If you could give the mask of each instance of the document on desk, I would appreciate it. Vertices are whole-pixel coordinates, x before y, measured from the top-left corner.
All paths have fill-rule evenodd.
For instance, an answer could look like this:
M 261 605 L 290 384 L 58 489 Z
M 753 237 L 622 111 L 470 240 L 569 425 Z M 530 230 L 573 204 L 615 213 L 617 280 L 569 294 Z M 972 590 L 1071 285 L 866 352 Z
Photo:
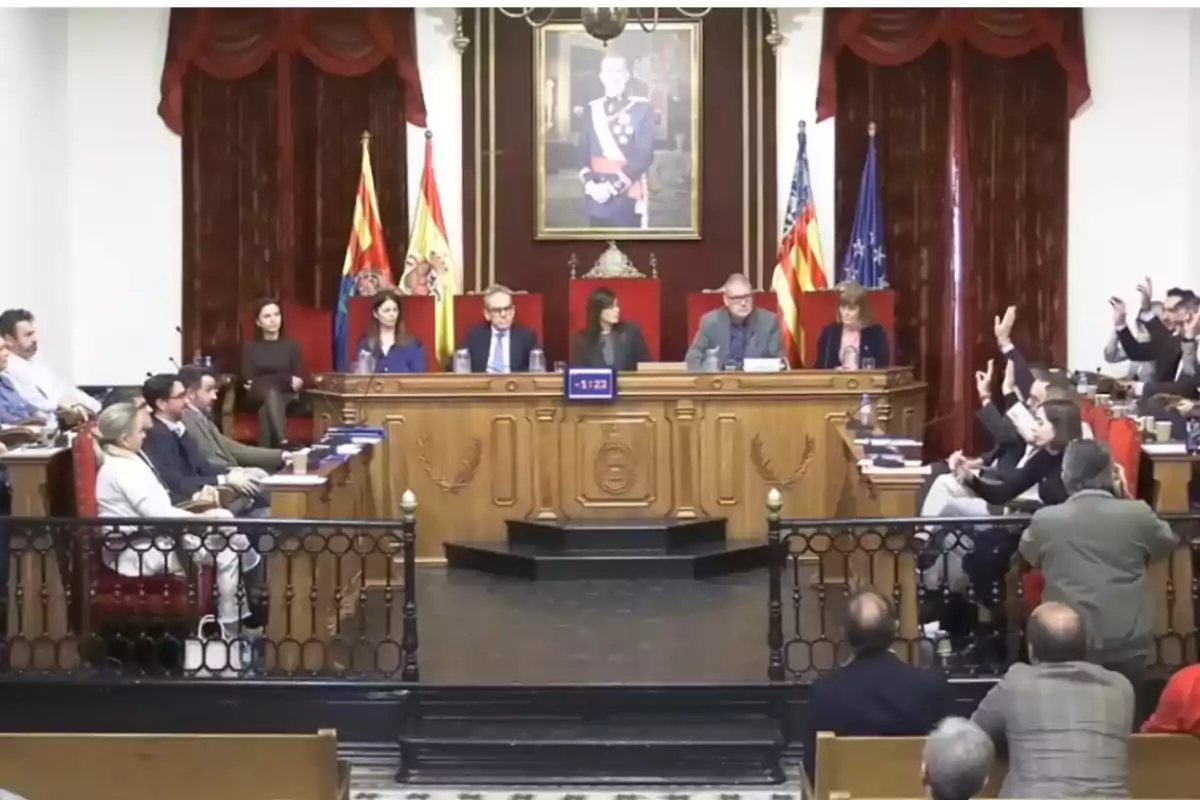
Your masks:
M 315 474 L 303 474 L 282 473 L 267 476 L 259 482 L 265 487 L 294 487 L 317 486 L 327 483 L 327 477 Z
M 903 477 L 907 476 L 922 476 L 931 474 L 932 466 L 927 464 L 921 464 L 917 462 L 912 466 L 913 462 L 906 462 L 904 467 L 881 467 L 872 465 L 860 466 L 863 475 Z
M 1187 445 L 1183 442 L 1166 442 L 1164 443 L 1154 442 L 1142 444 L 1142 451 L 1149 455 L 1187 455 Z
M 923 443 L 915 439 L 903 437 L 892 437 L 880 435 L 882 436 L 862 437 L 855 438 L 855 445 L 866 445 L 870 444 L 883 446 L 885 445 L 899 447 L 922 447 Z

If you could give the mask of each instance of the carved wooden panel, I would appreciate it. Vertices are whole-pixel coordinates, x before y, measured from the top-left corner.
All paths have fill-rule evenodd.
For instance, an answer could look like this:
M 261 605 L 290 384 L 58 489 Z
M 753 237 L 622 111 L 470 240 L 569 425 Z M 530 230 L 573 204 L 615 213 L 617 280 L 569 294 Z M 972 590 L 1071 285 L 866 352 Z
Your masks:
M 571 461 L 572 501 L 586 508 L 651 508 L 658 498 L 660 421 L 649 414 L 636 412 L 599 412 L 576 414 L 568 439 L 567 452 Z

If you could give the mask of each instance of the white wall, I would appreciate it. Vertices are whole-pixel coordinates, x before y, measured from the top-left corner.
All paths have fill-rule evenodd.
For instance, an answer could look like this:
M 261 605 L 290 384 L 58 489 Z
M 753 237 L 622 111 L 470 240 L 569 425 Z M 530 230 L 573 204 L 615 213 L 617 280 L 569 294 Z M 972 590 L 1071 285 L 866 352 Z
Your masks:
M 181 293 L 181 173 L 178 141 L 156 115 L 169 11 L 165 9 L 0 9 L 0 184 L 0 306 L 27 306 L 40 316 L 44 358 L 82 383 L 132 382 L 177 356 Z M 1095 366 L 1108 326 L 1107 296 L 1116 292 L 1132 299 L 1137 280 L 1149 273 L 1161 291 L 1175 284 L 1200 287 L 1200 12 L 1181 9 L 1085 9 L 1084 17 L 1093 101 L 1072 123 L 1069 186 L 1069 361 L 1072 366 Z M 813 124 L 822 17 L 821 9 L 780 9 L 781 30 L 788 38 L 779 57 L 777 190 L 782 214 L 794 163 L 796 123 L 808 121 L 810 167 L 827 269 L 836 264 L 833 223 L 833 123 Z M 453 15 L 451 9 L 418 9 L 418 54 L 435 149 L 435 167 L 451 244 L 459 260 L 463 254 L 460 85 L 462 62 L 451 46 Z M 418 129 L 409 129 L 410 200 L 415 202 L 425 143 Z M 139 314 L 114 314 L 111 309 L 133 306 Z
M 71 307 L 67 225 L 68 183 L 64 150 L 67 142 L 66 105 L 66 10 L 0 8 L 0 97 L 5 105 L 0 112 L 0 308 L 23 307 L 35 311 L 43 331 L 41 342 L 42 358 L 59 370 L 72 370 L 72 337 L 57 332 L 69 329 Z
M 140 383 L 148 372 L 170 370 L 170 360 L 180 356 L 180 335 L 175 331 L 181 320 L 182 186 L 180 139 L 168 130 L 157 114 L 170 9 L 89 9 L 70 9 L 67 22 L 66 99 L 68 133 L 65 153 L 69 170 L 68 214 L 73 324 L 53 331 L 43 324 L 43 340 L 71 336 L 74 380 L 79 384 Z

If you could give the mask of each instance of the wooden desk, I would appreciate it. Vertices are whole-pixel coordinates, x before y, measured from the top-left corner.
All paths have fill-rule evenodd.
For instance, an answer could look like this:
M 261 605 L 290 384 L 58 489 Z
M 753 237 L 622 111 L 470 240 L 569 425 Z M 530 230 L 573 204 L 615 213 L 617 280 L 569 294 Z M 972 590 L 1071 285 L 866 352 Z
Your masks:
M 311 474 L 319 483 L 269 486 L 272 518 L 312 520 L 315 524 L 309 529 L 277 528 L 272 550 L 267 555 L 268 611 L 267 640 L 275 645 L 267 650 L 267 670 L 323 672 L 336 666 L 327 646 L 341 635 L 343 622 L 360 611 L 362 590 L 382 586 L 397 589 L 400 583 L 392 562 L 400 542 L 376 529 L 320 527 L 320 520 L 379 519 L 369 476 L 375 448 L 367 444 L 362 451 L 341 461 L 327 460 Z
M 909 368 L 871 372 L 801 371 L 774 374 L 738 373 L 620 374 L 620 400 L 614 404 L 564 404 L 560 374 L 474 375 L 436 374 L 367 376 L 340 374 L 319 375 L 315 415 L 318 434 L 333 425 L 359 423 L 382 427 L 388 436 L 371 465 L 372 484 L 381 514 L 395 516 L 403 490 L 412 489 L 420 499 L 418 557 L 440 560 L 446 539 L 484 541 L 505 539 L 505 520 L 528 518 L 545 520 L 726 517 L 731 539 L 765 539 L 763 499 L 770 488 L 779 486 L 790 513 L 824 518 L 836 515 L 839 486 L 822 469 L 828 449 L 843 446 L 832 434 L 828 419 L 857 409 L 862 393 L 874 397 L 878 416 L 897 434 L 921 431 L 926 385 L 915 381 Z
M 15 669 L 72 669 L 79 665 L 78 643 L 71 637 L 68 598 L 62 576 L 73 574 L 69 564 L 75 549 L 70 528 L 57 533 L 43 528 L 33 539 L 25 532 L 9 527 L 9 584 L 7 596 L 6 631 L 11 666 Z M 75 516 L 71 450 L 67 448 L 17 449 L 0 457 L 0 463 L 6 468 L 13 497 L 13 516 L 20 518 L 70 518 Z
M 1197 662 L 1195 607 L 1192 588 L 1194 567 L 1191 543 L 1187 541 L 1167 559 L 1155 562 L 1150 566 L 1149 577 L 1156 603 L 1155 636 L 1165 637 L 1153 657 L 1151 664 L 1162 662 L 1171 666 Z M 1162 514 L 1186 514 L 1190 511 L 1189 489 L 1194 469 L 1200 458 L 1186 454 L 1151 454 L 1143 452 L 1151 466 L 1153 478 L 1155 510 Z

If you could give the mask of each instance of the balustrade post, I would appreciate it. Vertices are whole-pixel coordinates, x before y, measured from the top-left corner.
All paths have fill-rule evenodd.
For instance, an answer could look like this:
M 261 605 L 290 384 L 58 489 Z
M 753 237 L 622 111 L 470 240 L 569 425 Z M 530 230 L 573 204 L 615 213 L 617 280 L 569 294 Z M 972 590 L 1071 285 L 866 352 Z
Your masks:
M 783 681 L 785 676 L 783 648 L 783 631 L 781 589 L 781 580 L 786 554 L 782 542 L 781 512 L 783 500 L 781 491 L 777 488 L 770 488 L 767 496 L 769 593 L 768 614 L 768 640 L 769 654 L 768 677 L 770 681 Z
M 410 489 L 403 493 L 400 504 L 403 552 L 404 597 L 402 639 L 402 681 L 415 682 L 419 680 L 419 669 L 417 656 L 418 639 L 415 569 L 416 537 L 416 526 L 415 515 L 418 505 L 415 493 Z

